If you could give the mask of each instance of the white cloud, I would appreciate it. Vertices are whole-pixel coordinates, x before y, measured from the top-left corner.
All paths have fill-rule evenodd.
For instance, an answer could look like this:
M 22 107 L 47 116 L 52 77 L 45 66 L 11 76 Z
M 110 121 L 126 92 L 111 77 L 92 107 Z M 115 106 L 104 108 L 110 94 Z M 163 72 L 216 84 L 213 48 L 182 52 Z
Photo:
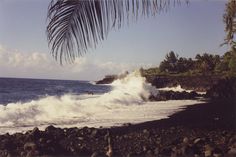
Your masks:
M 92 80 L 96 80 L 101 78 L 105 75 L 110 74 L 115 74 L 120 73 L 127 70 L 132 70 L 139 66 L 137 64 L 123 63 L 116 63 L 109 61 L 104 62 L 104 61 L 88 59 L 89 58 L 77 58 L 73 64 L 61 66 L 54 60 L 52 58 L 48 53 L 33 52 L 31 53 L 21 52 L 17 50 L 8 49 L 1 45 L 0 46 L 0 77 L 16 77 L 39 78 L 45 78 L 68 79 L 73 79 Z

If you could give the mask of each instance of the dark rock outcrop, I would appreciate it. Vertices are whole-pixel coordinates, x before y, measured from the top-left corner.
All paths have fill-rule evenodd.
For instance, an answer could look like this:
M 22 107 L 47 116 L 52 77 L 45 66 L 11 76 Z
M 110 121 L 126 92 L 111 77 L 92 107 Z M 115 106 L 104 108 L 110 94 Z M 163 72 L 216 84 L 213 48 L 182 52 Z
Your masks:
M 200 92 L 204 92 L 208 90 L 216 83 L 221 79 L 221 76 L 182 76 L 165 76 L 157 75 L 155 76 L 145 76 L 147 81 L 157 88 L 169 87 L 173 87 L 177 85 L 179 85 L 183 88 L 185 89 L 192 90 Z
M 104 79 L 103 77 L 103 79 L 96 82 L 96 84 L 111 84 L 114 80 L 118 79 L 118 75 L 107 75 L 107 77 L 106 75 Z
M 96 84 L 110 84 L 114 81 L 118 79 L 121 79 L 127 76 L 129 73 L 127 70 L 125 73 L 118 75 L 106 75 L 104 79 L 103 77 L 103 79 L 96 82 Z
M 152 95 L 149 98 L 150 101 L 159 101 L 174 100 L 183 100 L 196 99 L 198 97 L 204 96 L 193 91 L 189 93 L 184 91 L 185 92 L 181 92 L 167 91 L 159 91 L 159 92 L 156 96 Z
M 148 83 L 150 83 L 157 88 L 169 87 L 173 87 L 177 85 L 181 85 L 181 87 L 185 89 L 192 90 L 200 92 L 204 92 L 208 90 L 221 79 L 221 76 L 215 76 L 217 75 L 210 76 L 212 75 L 202 76 L 204 75 L 198 76 L 170 76 L 158 75 L 154 75 L 152 76 L 144 76 L 146 79 Z M 105 76 L 105 78 L 101 80 L 96 82 L 96 84 L 108 84 L 112 83 L 116 79 L 125 77 L 127 74 L 128 73 L 119 76 L 117 75 L 111 75 Z

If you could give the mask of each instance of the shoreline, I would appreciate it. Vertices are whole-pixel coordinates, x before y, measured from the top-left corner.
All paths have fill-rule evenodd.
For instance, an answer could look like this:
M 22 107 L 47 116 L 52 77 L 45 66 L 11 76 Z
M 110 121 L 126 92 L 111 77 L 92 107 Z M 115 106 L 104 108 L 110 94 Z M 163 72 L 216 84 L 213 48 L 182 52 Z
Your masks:
M 223 155 L 229 154 L 236 150 L 236 112 L 235 99 L 225 100 L 210 101 L 204 104 L 197 104 L 192 106 L 188 106 L 185 110 L 178 112 L 166 119 L 151 121 L 138 124 L 109 128 L 102 128 L 98 129 L 85 127 L 83 128 L 55 128 L 52 126 L 47 127 L 45 131 L 41 131 L 36 128 L 32 131 L 29 131 L 24 134 L 18 133 L 11 135 L 8 134 L 0 135 L 0 156 L 5 156 L 4 154 L 15 156 L 44 156 L 42 155 L 57 156 L 61 155 L 70 156 L 74 156 L 78 155 L 85 156 L 106 156 L 109 147 L 111 147 L 114 156 L 144 156 L 151 155 L 170 156 L 174 154 L 181 156 L 193 156 L 194 154 L 203 155 L 208 151 L 213 155 L 213 153 L 217 153 Z
M 35 122 L 35 125 L 31 124 L 19 126 L 18 127 L 14 126 L 10 126 L 0 127 L 0 135 L 3 135 L 7 133 L 11 135 L 17 133 L 23 133 L 23 134 L 30 130 L 33 130 L 36 126 L 40 131 L 44 131 L 48 126 L 53 125 L 54 127 L 61 128 L 71 128 L 75 127 L 80 128 L 86 127 L 100 129 L 98 128 L 109 129 L 118 128 L 126 126 L 131 126 L 140 125 L 144 123 L 154 122 L 157 121 L 165 119 L 169 119 L 170 116 L 182 111 L 187 110 L 185 109 L 189 106 L 194 106 L 198 104 L 202 104 L 206 103 L 206 98 L 205 100 L 202 96 L 201 98 L 196 98 L 191 100 L 189 99 L 184 99 L 182 100 L 178 99 L 174 100 L 174 99 L 170 100 L 154 101 L 144 101 L 145 103 L 141 105 L 136 105 L 136 107 L 141 107 L 135 110 L 137 112 L 130 112 L 130 116 L 126 115 L 122 109 L 124 115 L 128 116 L 129 120 L 125 120 L 125 117 L 120 119 L 112 118 L 107 117 L 106 121 L 95 122 L 91 121 L 83 122 L 84 121 L 68 124 L 64 124 L 50 123 L 38 125 Z M 152 112 L 154 113 L 150 115 L 146 115 L 147 110 L 143 113 L 142 111 L 147 107 L 152 109 L 151 110 L 147 112 Z M 142 117 L 135 117 L 131 118 L 134 113 L 140 114 L 141 116 Z M 173 111 L 168 109 L 168 108 L 172 107 Z M 134 109 L 131 105 L 130 109 Z M 120 112 L 120 110 L 119 110 L 115 112 Z M 122 113 L 118 115 L 122 116 Z M 115 117 L 120 118 L 117 115 Z M 141 114 L 145 115 L 147 116 L 143 116 Z M 160 114 L 159 116 L 159 112 L 160 110 Z M 143 119 L 140 118 L 143 117 Z

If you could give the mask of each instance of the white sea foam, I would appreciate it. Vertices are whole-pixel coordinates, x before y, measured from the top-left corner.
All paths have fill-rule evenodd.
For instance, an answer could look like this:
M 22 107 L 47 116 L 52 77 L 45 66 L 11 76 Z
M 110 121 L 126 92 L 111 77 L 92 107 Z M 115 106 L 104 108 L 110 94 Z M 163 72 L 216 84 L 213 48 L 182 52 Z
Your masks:
M 194 90 L 188 90 L 181 87 L 181 85 L 177 85 L 179 86 L 171 87 L 159 88 L 158 90 L 168 91 L 172 91 L 170 90 L 177 92 L 183 92 L 184 91 L 189 93 L 193 91 Z M 206 94 L 206 92 L 196 92 L 199 94 Z
M 0 133 L 4 133 L 8 132 L 12 133 L 25 131 L 37 126 L 42 129 L 51 124 L 61 127 L 75 127 L 73 126 L 81 127 L 85 126 L 94 127 L 98 127 L 102 126 L 104 127 L 117 126 L 126 123 L 136 123 L 167 118 L 172 114 L 183 109 L 188 105 L 196 104 L 201 102 L 194 100 L 180 100 L 160 102 L 148 102 L 147 100 L 150 94 L 157 94 L 157 90 L 149 84 L 145 82 L 145 78 L 141 77 L 138 71 L 130 74 L 126 77 L 120 80 L 116 80 L 112 84 L 113 89 L 109 92 L 101 95 L 65 95 L 60 97 L 50 96 L 33 101 L 24 103 L 12 103 L 5 105 L 7 106 L 0 105 Z

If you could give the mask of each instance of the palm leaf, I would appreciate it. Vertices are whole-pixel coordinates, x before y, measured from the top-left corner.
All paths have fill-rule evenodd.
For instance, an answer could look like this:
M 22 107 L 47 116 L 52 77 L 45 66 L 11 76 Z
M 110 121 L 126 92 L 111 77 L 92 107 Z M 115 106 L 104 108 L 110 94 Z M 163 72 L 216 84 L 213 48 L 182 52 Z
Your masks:
M 48 16 L 49 22 L 47 27 L 47 31 L 49 46 L 51 49 L 52 56 L 62 64 L 63 61 L 68 62 L 73 62 L 75 58 L 84 54 L 88 51 L 89 48 L 96 48 L 96 45 L 101 41 L 105 39 L 110 31 L 115 28 L 119 29 L 126 23 L 130 22 L 135 21 L 140 17 L 147 17 L 151 15 L 154 16 L 158 13 L 162 11 L 167 11 L 171 5 L 175 6 L 180 4 L 182 0 L 52 0 L 49 6 Z
M 225 41 L 221 46 L 225 44 L 229 44 L 232 47 L 236 47 L 235 42 L 234 43 L 235 38 L 234 36 L 236 32 L 236 1 L 234 0 L 230 0 L 226 3 L 226 7 L 225 12 L 223 16 L 225 25 L 226 36 Z

